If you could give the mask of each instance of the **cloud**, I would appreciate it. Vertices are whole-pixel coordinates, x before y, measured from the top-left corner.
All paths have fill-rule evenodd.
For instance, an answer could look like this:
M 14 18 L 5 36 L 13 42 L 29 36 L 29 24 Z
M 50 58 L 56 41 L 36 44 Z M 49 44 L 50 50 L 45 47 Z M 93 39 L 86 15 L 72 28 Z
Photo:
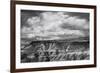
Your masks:
M 67 28 L 68 26 L 75 27 L 72 29 L 81 29 L 86 30 L 84 29 L 89 29 L 89 24 L 88 20 L 79 18 L 76 16 L 72 17 L 68 17 L 70 18 L 64 20 L 63 22 L 66 24 L 62 25 Z
M 66 14 L 68 13 L 62 12 L 43 12 L 41 13 L 37 16 L 33 16 L 29 18 L 28 18 L 26 22 L 29 27 L 25 26 L 23 26 L 21 31 L 22 37 L 23 38 L 35 38 L 39 37 L 39 39 L 44 38 L 45 40 L 45 36 L 47 38 L 48 36 L 48 39 L 62 39 L 62 37 L 58 37 L 62 35 L 66 37 L 67 40 L 67 36 L 70 36 L 70 38 L 80 37 L 84 37 L 89 36 L 89 30 L 88 32 L 89 28 L 89 21 L 87 19 L 78 17 L 79 16 L 73 16 Z

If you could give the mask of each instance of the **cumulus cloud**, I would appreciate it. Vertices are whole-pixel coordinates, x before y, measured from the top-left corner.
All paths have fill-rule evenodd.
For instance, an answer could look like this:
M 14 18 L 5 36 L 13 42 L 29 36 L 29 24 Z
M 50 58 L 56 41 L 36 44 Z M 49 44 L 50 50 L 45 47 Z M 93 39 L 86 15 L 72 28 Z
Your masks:
M 75 28 L 73 29 L 89 29 L 89 24 L 88 20 L 84 19 L 81 19 L 76 16 L 72 17 L 69 17 L 66 21 L 66 18 L 64 21 L 65 25 L 64 26 L 66 27 L 71 26 Z
M 66 14 L 68 13 L 62 12 L 42 12 L 37 16 L 33 16 L 28 18 L 26 22 L 29 27 L 25 26 L 23 26 L 21 30 L 22 38 L 35 38 L 39 39 L 43 38 L 46 39 L 44 38 L 53 39 L 63 39 L 61 36 L 67 37 L 64 39 L 68 39 L 67 36 L 70 36 L 70 38 L 81 37 L 85 37 L 89 35 L 89 30 L 88 32 L 89 28 L 89 21 L 87 19 L 78 17 L 79 16 L 73 16 Z M 37 38 L 38 37 L 40 38 Z

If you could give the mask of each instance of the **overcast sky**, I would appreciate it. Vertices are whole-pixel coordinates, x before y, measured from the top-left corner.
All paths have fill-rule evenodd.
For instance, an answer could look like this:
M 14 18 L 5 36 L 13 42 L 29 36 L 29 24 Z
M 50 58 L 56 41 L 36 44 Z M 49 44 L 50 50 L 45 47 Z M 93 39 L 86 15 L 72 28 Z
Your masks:
M 69 39 L 76 38 L 85 37 L 89 37 L 89 13 L 81 13 L 69 12 L 65 12 L 49 11 L 33 11 L 21 10 L 21 38 L 30 38 L 28 39 L 32 38 L 30 39 L 34 38 L 38 40 L 43 39 L 41 40 L 45 39 L 44 40 L 48 39 L 46 40 L 61 39 Z

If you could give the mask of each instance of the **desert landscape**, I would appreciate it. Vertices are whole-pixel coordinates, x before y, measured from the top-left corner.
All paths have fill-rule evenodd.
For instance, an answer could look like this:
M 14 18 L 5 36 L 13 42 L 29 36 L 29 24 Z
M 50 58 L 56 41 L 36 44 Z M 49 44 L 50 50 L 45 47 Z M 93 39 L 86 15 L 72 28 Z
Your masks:
M 22 63 L 31 62 L 42 62 L 57 61 L 64 61 L 79 60 L 89 60 L 89 55 L 90 57 L 89 52 L 89 41 L 69 41 L 69 42 L 65 40 L 57 40 L 59 41 L 55 40 L 51 40 L 47 41 L 47 40 L 45 41 L 33 41 L 29 43 L 25 43 L 25 41 L 22 45 L 21 52 L 21 61 Z

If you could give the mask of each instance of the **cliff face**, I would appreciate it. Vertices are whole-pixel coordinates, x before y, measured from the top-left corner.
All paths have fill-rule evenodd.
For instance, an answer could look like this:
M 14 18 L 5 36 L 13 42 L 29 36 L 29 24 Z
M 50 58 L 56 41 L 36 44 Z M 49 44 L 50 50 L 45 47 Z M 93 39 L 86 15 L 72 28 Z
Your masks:
M 25 47 L 21 49 L 21 61 L 22 63 L 27 62 L 39 62 L 54 61 L 62 61 L 77 60 L 88 60 L 89 58 L 89 43 L 88 41 L 80 42 L 79 41 L 77 42 L 73 41 L 75 42 L 61 41 L 34 41 L 29 43 L 25 46 L 24 44 Z M 23 57 L 24 56 L 26 57 Z

